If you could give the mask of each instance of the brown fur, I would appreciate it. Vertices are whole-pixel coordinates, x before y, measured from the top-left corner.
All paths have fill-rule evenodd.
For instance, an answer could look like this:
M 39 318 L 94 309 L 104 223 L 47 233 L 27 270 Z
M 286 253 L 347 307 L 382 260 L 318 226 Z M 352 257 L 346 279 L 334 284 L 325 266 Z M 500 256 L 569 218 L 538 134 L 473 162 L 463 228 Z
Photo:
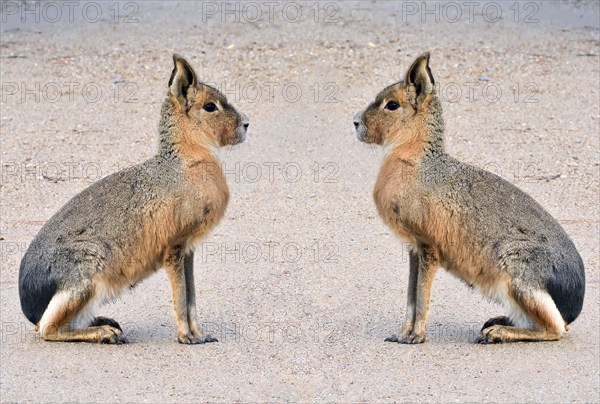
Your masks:
M 40 326 L 42 337 L 49 340 L 76 341 L 121 342 L 125 340 L 118 324 L 109 318 L 91 322 L 102 325 L 81 327 L 80 321 L 90 322 L 90 313 L 99 305 L 116 297 L 124 290 L 164 267 L 171 282 L 179 343 L 198 343 L 216 341 L 211 336 L 202 336 L 197 318 L 193 270 L 193 248 L 223 217 L 229 198 L 229 191 L 214 148 L 244 142 L 248 125 L 245 115 L 237 112 L 219 91 L 197 81 L 195 72 L 183 58 L 175 55 L 173 72 L 169 81 L 169 90 L 161 111 L 159 152 L 153 159 L 105 178 L 77 195 L 44 226 L 23 259 L 20 274 L 20 291 L 23 310 L 30 320 Z M 54 293 L 44 307 L 37 303 L 44 299 L 48 289 Z M 53 269 L 50 279 L 39 271 L 47 267 Z
M 406 80 L 388 87 L 379 93 L 373 103 L 354 117 L 358 140 L 387 146 L 388 152 L 380 169 L 373 194 L 379 215 L 403 240 L 411 245 L 408 301 L 405 321 L 400 337 L 393 336 L 387 340 L 406 343 L 419 343 L 425 341 L 425 327 L 429 313 L 430 290 L 437 268 L 442 266 L 469 284 L 477 287 L 486 295 L 514 309 L 513 317 L 518 320 L 528 319 L 536 326 L 534 330 L 497 324 L 480 338 L 482 342 L 559 339 L 566 326 L 549 294 L 556 289 L 556 283 L 551 292 L 546 291 L 544 281 L 557 282 L 540 268 L 533 278 L 531 269 L 523 271 L 532 258 L 522 255 L 537 251 L 566 249 L 564 255 L 573 259 L 565 264 L 573 266 L 565 276 L 574 276 L 573 284 L 582 283 L 583 268 L 577 268 L 578 255 L 562 228 L 534 201 L 510 184 L 488 173 L 452 159 L 445 153 L 443 141 L 444 123 L 429 64 L 429 53 L 416 59 L 406 75 Z M 492 200 L 500 192 L 517 199 L 512 203 L 521 205 L 515 213 L 510 211 L 511 200 Z M 540 238 L 528 240 L 525 235 L 529 227 L 542 227 Z M 550 244 L 550 239 L 556 239 L 558 249 Z M 550 254 L 541 253 L 540 263 Z M 504 221 L 509 226 L 499 228 Z M 515 228 L 521 232 L 514 236 Z

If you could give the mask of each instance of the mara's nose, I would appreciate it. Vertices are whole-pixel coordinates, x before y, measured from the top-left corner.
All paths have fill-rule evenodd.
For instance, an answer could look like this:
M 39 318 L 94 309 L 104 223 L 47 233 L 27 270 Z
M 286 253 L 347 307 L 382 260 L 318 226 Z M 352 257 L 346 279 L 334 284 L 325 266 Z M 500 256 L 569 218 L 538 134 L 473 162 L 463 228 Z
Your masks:
M 243 124 L 243 125 L 246 130 L 249 126 L 249 123 L 247 122 Z
M 358 129 L 362 117 L 361 116 L 361 112 L 359 112 L 355 114 L 353 118 L 353 122 L 356 129 Z

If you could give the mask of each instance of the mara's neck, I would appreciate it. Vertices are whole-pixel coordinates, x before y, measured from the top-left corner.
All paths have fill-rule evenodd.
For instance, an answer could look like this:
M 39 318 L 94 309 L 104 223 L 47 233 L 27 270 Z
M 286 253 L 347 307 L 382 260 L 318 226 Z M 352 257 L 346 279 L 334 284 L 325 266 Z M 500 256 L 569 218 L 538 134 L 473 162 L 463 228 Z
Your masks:
M 159 124 L 159 140 L 158 155 L 168 160 L 178 159 L 189 165 L 197 164 L 201 162 L 212 163 L 220 163 L 216 153 L 217 145 L 207 139 L 200 133 L 192 127 L 176 108 L 171 100 L 168 97 L 164 102 L 161 109 L 161 116 Z
M 441 105 L 438 98 L 434 94 L 425 101 L 426 103 L 408 126 L 404 127 L 401 132 L 392 134 L 386 145 L 388 149 L 386 158 L 399 159 L 411 164 L 415 164 L 421 160 L 430 158 L 435 159 L 445 153 L 444 138 L 445 123 L 443 119 Z

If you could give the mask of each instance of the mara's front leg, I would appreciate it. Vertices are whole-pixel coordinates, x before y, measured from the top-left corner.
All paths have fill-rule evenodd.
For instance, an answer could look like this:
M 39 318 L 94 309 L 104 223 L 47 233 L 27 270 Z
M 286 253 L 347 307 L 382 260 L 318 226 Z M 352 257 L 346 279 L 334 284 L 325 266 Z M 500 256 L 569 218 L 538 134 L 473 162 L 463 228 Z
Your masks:
M 173 296 L 174 312 L 178 330 L 178 342 L 185 344 L 198 344 L 206 342 L 200 336 L 197 320 L 195 320 L 194 326 L 199 333 L 195 334 L 190 327 L 189 303 L 190 299 L 194 307 L 194 320 L 195 318 L 195 301 L 193 281 L 193 274 L 191 281 L 191 286 L 188 286 L 186 267 L 190 267 L 193 272 L 193 255 L 189 259 L 185 256 L 183 246 L 175 246 L 168 253 L 165 260 L 164 266 L 171 283 Z M 191 260 L 190 264 L 186 265 L 187 260 Z
M 410 264 L 409 287 L 406 318 L 401 337 L 387 339 L 391 341 L 410 344 L 421 343 L 425 342 L 426 336 L 426 325 L 429 315 L 429 308 L 431 289 L 433 281 L 439 265 L 439 261 L 436 254 L 432 252 L 430 248 L 426 246 L 419 246 L 416 253 L 410 255 Z
M 386 342 L 399 342 L 409 336 L 413 331 L 415 319 L 416 297 L 417 280 L 418 278 L 419 259 L 417 254 L 411 250 L 409 253 L 409 275 L 407 295 L 407 304 L 404 323 L 401 331 L 400 336 L 396 335 L 395 334 L 385 339 Z
M 184 263 L 187 303 L 187 318 L 190 330 L 194 338 L 201 340 L 203 342 L 217 342 L 217 339 L 209 335 L 204 336 L 199 325 L 196 310 L 195 288 L 193 264 L 194 260 L 194 254 L 193 251 L 185 255 Z

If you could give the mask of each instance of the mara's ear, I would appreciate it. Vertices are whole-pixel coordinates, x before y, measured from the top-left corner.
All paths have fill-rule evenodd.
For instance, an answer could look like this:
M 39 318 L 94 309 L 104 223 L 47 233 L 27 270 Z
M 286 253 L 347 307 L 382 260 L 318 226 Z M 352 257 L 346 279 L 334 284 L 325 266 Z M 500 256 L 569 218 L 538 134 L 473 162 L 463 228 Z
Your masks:
M 416 89 L 417 101 L 417 105 L 421 104 L 424 99 L 433 91 L 433 87 L 435 83 L 434 79 L 429 66 L 430 52 L 426 52 L 416 58 L 416 59 L 406 73 L 405 83 L 414 85 Z
M 187 98 L 188 90 L 196 86 L 197 82 L 195 73 L 189 63 L 182 57 L 176 54 L 173 55 L 174 67 L 168 84 L 170 93 L 176 98 L 181 106 L 185 108 L 187 105 Z

